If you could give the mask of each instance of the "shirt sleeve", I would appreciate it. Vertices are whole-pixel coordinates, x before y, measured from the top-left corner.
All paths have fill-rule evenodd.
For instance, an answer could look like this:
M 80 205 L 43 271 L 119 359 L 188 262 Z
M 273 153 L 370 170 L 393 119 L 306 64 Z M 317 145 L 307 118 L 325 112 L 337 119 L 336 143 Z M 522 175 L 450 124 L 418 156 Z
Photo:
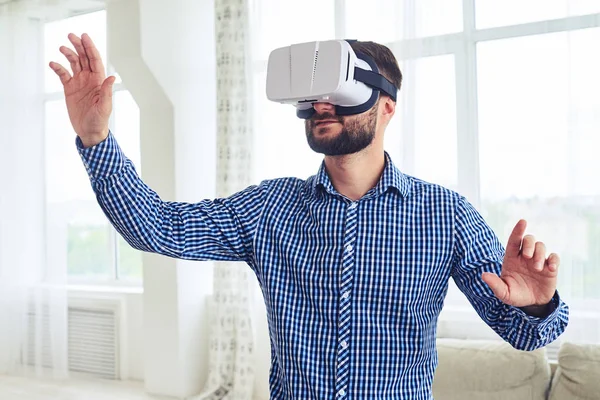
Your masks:
M 268 181 L 247 188 L 229 197 L 190 203 L 164 201 L 150 188 L 143 182 L 137 173 L 132 162 L 125 156 L 112 133 L 110 131 L 108 137 L 102 142 L 92 147 L 84 148 L 79 138 L 76 139 L 76 145 L 89 177 L 98 202 L 107 217 L 115 228 L 132 247 L 143 251 L 152 252 L 176 258 L 197 260 L 240 261 L 253 262 L 253 238 L 265 201 Z
M 552 300 L 553 310 L 550 314 L 543 318 L 528 315 L 520 308 L 508 305 L 499 300 L 481 277 L 483 272 L 492 272 L 500 275 L 505 252 L 504 248 L 492 230 L 477 211 L 464 197 L 460 196 L 456 210 L 454 260 L 452 271 L 453 278 L 459 288 L 466 296 L 479 315 L 493 330 L 514 347 L 521 350 L 534 350 L 552 342 L 563 333 L 568 323 L 569 309 L 556 291 Z

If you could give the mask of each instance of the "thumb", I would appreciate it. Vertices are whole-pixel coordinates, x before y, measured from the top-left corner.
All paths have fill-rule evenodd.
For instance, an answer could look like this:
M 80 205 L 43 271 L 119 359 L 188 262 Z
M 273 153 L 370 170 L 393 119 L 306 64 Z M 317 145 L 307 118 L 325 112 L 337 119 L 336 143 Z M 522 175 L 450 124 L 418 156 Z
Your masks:
M 112 98 L 112 91 L 113 85 L 116 79 L 114 76 L 108 76 L 110 77 L 106 78 L 102 84 L 101 89 L 101 93 L 102 97 L 108 98 Z
M 509 299 L 509 294 L 508 285 L 499 277 L 495 273 L 483 272 L 482 277 L 483 281 L 490 287 L 494 294 L 497 298 L 504 302 Z

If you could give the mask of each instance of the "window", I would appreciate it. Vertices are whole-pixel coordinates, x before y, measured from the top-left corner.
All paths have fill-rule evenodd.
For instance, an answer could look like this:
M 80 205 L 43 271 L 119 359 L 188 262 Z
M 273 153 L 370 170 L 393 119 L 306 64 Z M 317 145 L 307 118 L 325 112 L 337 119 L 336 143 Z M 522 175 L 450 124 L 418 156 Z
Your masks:
M 432 36 L 452 33 L 461 31 L 463 23 L 462 16 L 462 0 L 423 0 L 419 1 L 375 0 L 367 3 L 362 0 L 346 0 L 339 10 L 339 15 L 343 15 L 345 21 L 343 38 L 349 38 L 366 41 L 371 40 L 382 43 L 389 43 L 403 39 Z
M 334 35 L 334 27 L 332 23 L 334 16 L 334 5 L 332 1 L 310 0 L 287 2 L 275 0 L 251 1 L 255 18 L 254 23 L 262 28 L 255 31 L 256 38 L 255 43 L 255 48 L 257 59 L 266 61 L 271 50 L 278 47 L 286 46 L 291 42 L 310 41 L 325 37 L 330 37 Z M 281 18 L 284 14 L 287 18 Z
M 600 3 L 596 0 L 506 0 L 501 1 L 493 0 L 475 0 L 477 28 L 487 28 L 521 24 L 569 17 L 596 13 L 600 13 Z
M 395 136 L 415 141 L 413 145 L 414 150 L 409 153 L 400 153 L 400 148 L 387 148 L 397 164 L 404 159 L 405 163 L 404 167 L 412 169 L 412 174 L 426 180 L 438 183 L 452 189 L 457 189 L 457 137 L 455 63 L 453 55 L 442 55 L 403 61 L 400 67 L 404 75 L 410 70 L 412 77 L 400 92 L 401 99 L 397 106 L 397 115 L 393 118 L 402 125 L 397 131 L 391 125 L 386 133 L 386 139 L 391 139 Z
M 600 187 L 598 180 L 600 165 L 597 150 L 600 146 L 600 100 L 596 94 L 600 91 L 600 61 L 595 50 L 600 39 L 600 3 L 595 0 L 506 1 L 480 0 L 376 0 L 369 2 L 324 0 L 305 8 L 312 10 L 279 9 L 276 19 L 297 24 L 308 19 L 315 20 L 316 30 L 280 29 L 268 22 L 263 11 L 278 3 L 274 0 L 254 0 L 253 38 L 258 50 L 254 54 L 256 140 L 257 144 L 256 178 L 290 176 L 306 177 L 315 173 L 322 157 L 314 154 L 305 142 L 303 122 L 296 118 L 294 107 L 269 102 L 264 95 L 266 60 L 275 43 L 264 38 L 275 38 L 277 46 L 306 41 L 350 38 L 377 41 L 390 47 L 398 59 L 404 78 L 395 115 L 386 132 L 385 146 L 397 165 L 406 173 L 463 193 L 478 208 L 504 244 L 517 221 L 522 217 L 529 221 L 528 231 L 547 244 L 548 252 L 558 252 L 562 259 L 559 277 L 559 291 L 571 307 L 571 320 L 566 336 L 573 340 L 598 341 L 597 329 L 600 318 Z M 495 337 L 483 325 L 465 298 L 452 283 L 439 327 L 452 335 L 470 337 Z
M 62 86 L 54 73 L 46 67 L 45 78 L 46 177 L 47 184 L 48 223 L 55 247 L 50 254 L 66 263 L 70 283 L 142 284 L 141 253 L 128 245 L 112 227 L 98 205 L 87 174 L 75 146 L 75 135 L 67 113 Z M 70 31 L 79 35 L 85 31 L 93 38 L 110 73 L 114 74 L 107 60 L 106 33 L 106 14 L 104 10 L 66 19 L 47 23 L 44 32 L 46 66 L 51 61 L 57 61 L 68 67 L 68 62 L 58 50 L 61 45 L 71 46 L 67 36 Z M 110 126 L 124 152 L 132 161 L 140 173 L 139 109 L 129 93 L 117 79 L 113 101 L 113 113 L 111 117 Z
M 478 49 L 480 141 L 481 167 L 481 191 L 482 207 L 499 233 L 506 239 L 512 228 L 510 224 L 522 216 L 528 216 L 530 224 L 549 247 L 561 255 L 562 263 L 560 290 L 571 298 L 585 300 L 600 299 L 600 254 L 596 244 L 600 242 L 600 185 L 598 179 L 600 160 L 595 153 L 600 146 L 600 117 L 598 113 L 600 102 L 596 94 L 600 88 L 600 79 L 595 72 L 600 70 L 600 60 L 592 50 L 600 38 L 600 28 L 588 29 L 499 40 L 480 43 Z
M 296 117 L 295 110 L 292 106 L 285 107 L 267 100 L 264 90 L 266 86 L 266 61 L 271 50 L 295 42 L 317 40 L 322 37 L 334 37 L 335 27 L 331 22 L 334 17 L 334 5 L 332 1 L 308 0 L 300 2 L 285 2 L 277 0 L 253 1 L 254 24 L 262 28 L 255 31 L 254 62 L 255 66 L 254 81 L 254 108 L 257 113 L 255 120 L 255 154 L 257 177 L 264 179 L 285 176 L 307 177 L 316 173 L 322 159 L 306 145 L 304 122 Z M 279 18 L 283 15 L 292 16 L 295 18 Z M 304 29 L 309 20 L 311 29 Z

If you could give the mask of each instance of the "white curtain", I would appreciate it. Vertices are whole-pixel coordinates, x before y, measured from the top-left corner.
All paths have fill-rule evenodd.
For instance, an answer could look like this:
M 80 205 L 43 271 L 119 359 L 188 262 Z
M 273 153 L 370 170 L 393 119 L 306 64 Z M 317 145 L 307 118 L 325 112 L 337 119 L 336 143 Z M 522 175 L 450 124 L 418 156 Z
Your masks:
M 216 29 L 217 89 L 217 149 L 218 153 L 217 176 L 217 196 L 222 197 L 228 196 L 249 186 L 252 178 L 252 148 L 253 140 L 252 117 L 249 100 L 250 89 L 248 67 L 250 53 L 248 35 L 248 6 L 246 0 L 215 0 Z M 248 400 L 252 399 L 254 379 L 254 340 L 251 314 L 252 306 L 251 286 L 256 285 L 256 278 L 248 266 L 237 263 L 220 263 L 215 263 L 213 304 L 211 314 L 209 377 L 203 393 L 193 399 L 209 399 Z
M 39 19 L 32 18 L 24 4 L 18 2 L 0 5 L 0 136 L 0 374 L 25 374 L 34 376 L 63 377 L 67 376 L 67 325 L 66 264 L 52 260 L 53 249 L 48 233 L 53 220 L 53 215 L 46 215 L 43 107 L 43 56 L 41 43 L 43 24 Z
M 386 132 L 386 149 L 403 172 L 463 193 L 477 207 L 505 244 L 512 228 L 521 217 L 529 221 L 528 231 L 547 244 L 549 252 L 558 252 L 562 259 L 558 285 L 560 293 L 571 307 L 570 324 L 562 340 L 600 343 L 600 158 L 596 155 L 600 144 L 600 80 L 597 44 L 600 40 L 600 2 L 577 0 L 513 0 L 500 2 L 493 0 L 305 0 L 301 2 L 283 2 L 276 0 L 250 0 L 252 5 L 254 100 L 255 153 L 256 157 L 254 181 L 284 176 L 308 177 L 317 171 L 321 157 L 313 153 L 306 143 L 303 124 L 295 115 L 292 107 L 269 102 L 264 94 L 267 56 L 274 48 L 304 41 L 336 39 L 372 40 L 389 46 L 398 59 L 404 78 L 396 113 Z M 438 335 L 467 338 L 498 338 L 481 320 L 453 283 L 439 325 Z

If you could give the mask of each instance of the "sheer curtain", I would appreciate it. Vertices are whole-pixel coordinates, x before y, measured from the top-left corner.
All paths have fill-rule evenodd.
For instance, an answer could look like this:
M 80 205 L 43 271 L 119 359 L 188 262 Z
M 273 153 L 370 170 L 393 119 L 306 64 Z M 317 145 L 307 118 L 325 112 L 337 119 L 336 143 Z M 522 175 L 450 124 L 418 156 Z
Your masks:
M 41 42 L 43 26 L 41 20 L 30 18 L 25 2 L 0 5 L 0 50 L 2 57 L 0 64 L 0 194 L 0 374 L 31 373 L 37 376 L 63 377 L 67 375 L 67 317 L 66 264 L 52 258 L 52 245 L 48 233 L 53 220 L 53 215 L 46 215 L 43 112 L 43 62 Z
M 249 99 L 249 79 L 248 4 L 246 0 L 217 0 L 215 4 L 217 68 L 217 196 L 222 197 L 228 196 L 249 186 L 252 178 L 251 148 L 253 141 L 252 116 Z M 237 263 L 216 262 L 214 270 L 214 281 L 211 329 L 209 343 L 209 377 L 203 392 L 193 399 L 206 399 L 251 400 L 254 381 L 254 341 L 251 299 L 251 285 L 257 280 L 248 266 Z
M 558 286 L 561 294 L 571 307 L 571 322 L 562 340 L 600 343 L 600 159 L 596 154 L 600 144 L 600 99 L 597 95 L 600 88 L 600 58 L 596 47 L 600 37 L 600 2 L 580 0 L 493 1 L 489 0 L 308 0 L 284 4 L 276 0 L 252 0 L 252 19 L 254 92 L 255 160 L 254 180 L 285 176 L 307 177 L 316 173 L 321 157 L 311 152 L 305 140 L 303 123 L 296 118 L 292 107 L 269 102 L 264 93 L 267 57 L 271 49 L 297 42 L 345 38 L 379 42 L 390 47 L 398 59 L 404 78 L 396 113 L 386 132 L 386 149 L 403 172 L 457 191 L 466 196 L 481 212 L 505 245 L 511 230 L 521 217 L 529 221 L 528 231 L 547 244 L 549 252 L 558 252 L 562 259 Z M 498 338 L 480 319 L 452 282 L 439 323 L 439 336 L 469 338 Z M 305 29 L 308 20 L 312 29 Z

